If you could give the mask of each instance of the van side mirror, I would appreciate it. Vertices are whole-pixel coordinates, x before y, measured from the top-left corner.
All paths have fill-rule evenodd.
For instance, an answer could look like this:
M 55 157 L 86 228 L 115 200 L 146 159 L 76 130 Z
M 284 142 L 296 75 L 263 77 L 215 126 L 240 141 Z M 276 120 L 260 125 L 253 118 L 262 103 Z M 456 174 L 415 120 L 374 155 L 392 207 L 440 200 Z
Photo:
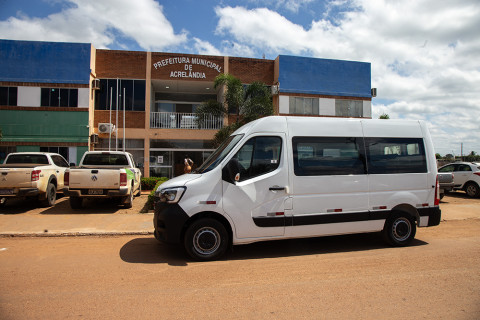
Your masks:
M 239 162 L 235 159 L 231 159 L 222 170 L 222 179 L 227 182 L 233 184 L 234 184 L 240 180 L 240 171 L 238 163 Z

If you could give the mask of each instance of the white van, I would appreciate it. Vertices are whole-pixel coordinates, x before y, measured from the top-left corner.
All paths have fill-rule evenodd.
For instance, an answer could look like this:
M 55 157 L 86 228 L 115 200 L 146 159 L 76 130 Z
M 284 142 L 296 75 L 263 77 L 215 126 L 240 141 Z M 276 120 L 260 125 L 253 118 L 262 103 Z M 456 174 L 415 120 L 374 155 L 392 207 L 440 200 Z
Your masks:
M 268 240 L 382 231 L 387 241 L 393 246 L 405 246 L 411 242 L 416 232 L 416 225 L 423 227 L 439 225 L 440 218 L 436 160 L 430 135 L 425 122 L 419 121 L 321 118 L 272 116 L 260 119 L 247 124 L 236 131 L 194 172 L 174 178 L 162 184 L 156 192 L 157 198 L 154 217 L 155 237 L 162 242 L 183 244 L 190 257 L 199 260 L 211 260 L 219 258 L 229 246 Z

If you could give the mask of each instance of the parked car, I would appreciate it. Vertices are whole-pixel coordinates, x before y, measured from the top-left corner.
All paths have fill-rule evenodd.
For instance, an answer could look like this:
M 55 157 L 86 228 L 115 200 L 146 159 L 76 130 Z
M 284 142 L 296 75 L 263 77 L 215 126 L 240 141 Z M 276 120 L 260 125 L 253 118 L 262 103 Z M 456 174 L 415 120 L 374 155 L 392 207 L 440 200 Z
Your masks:
M 10 153 L 5 160 L 4 164 L 0 166 L 0 206 L 4 205 L 8 199 L 17 198 L 34 198 L 40 200 L 44 206 L 55 206 L 57 192 L 61 192 L 64 184 L 64 172 L 69 167 L 68 163 L 61 155 L 54 153 L 28 152 Z
M 480 167 L 478 164 L 465 162 L 458 162 L 446 165 L 442 167 L 437 171 L 440 173 L 446 173 L 450 172 L 454 174 L 454 190 L 462 190 L 466 192 L 469 197 L 480 197 Z
M 141 192 L 141 172 L 135 165 L 132 155 L 127 152 L 112 151 L 112 152 L 91 151 L 85 153 L 78 167 L 69 168 L 65 173 L 65 183 L 63 191 L 65 195 L 70 196 L 70 204 L 73 209 L 81 209 L 84 198 L 106 198 L 117 199 L 125 204 L 125 208 L 131 208 L 133 203 L 134 196 L 140 196 Z

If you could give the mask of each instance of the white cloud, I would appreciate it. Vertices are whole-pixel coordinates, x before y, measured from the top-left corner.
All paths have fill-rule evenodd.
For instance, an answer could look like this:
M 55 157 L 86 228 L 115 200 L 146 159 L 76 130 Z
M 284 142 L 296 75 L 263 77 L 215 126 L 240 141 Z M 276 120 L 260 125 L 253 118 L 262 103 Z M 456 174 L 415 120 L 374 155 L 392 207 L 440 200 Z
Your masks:
M 163 7 L 153 0 L 139 0 L 135 1 L 125 0 L 106 0 L 102 1 L 90 0 L 63 0 L 69 7 L 60 12 L 52 14 L 45 18 L 31 18 L 21 14 L 16 17 L 12 17 L 4 21 L 0 21 L 0 38 L 7 38 L 21 40 L 34 40 L 80 42 L 92 43 L 96 48 L 106 48 L 115 43 L 121 47 L 124 36 L 131 41 L 136 41 L 140 47 L 146 50 L 163 50 L 169 47 L 179 45 L 187 40 L 187 35 L 183 32 L 176 35 L 173 28 L 163 13 Z
M 332 1 L 327 4 L 326 16 L 319 20 L 314 20 L 308 28 L 295 24 L 276 12 L 263 8 L 248 10 L 242 7 L 217 7 L 215 11 L 219 19 L 216 30 L 218 34 L 244 45 L 250 46 L 270 53 L 304 55 L 322 58 L 342 59 L 372 62 L 372 87 L 378 88 L 378 98 L 372 100 L 374 118 L 385 112 L 392 118 L 427 119 L 433 129 L 434 143 L 439 152 L 443 154 L 459 147 L 461 140 L 469 142 L 465 145 L 466 150 L 480 151 L 479 131 L 480 102 L 480 39 L 477 34 L 480 29 L 480 4 L 478 0 L 446 1 L 429 0 L 387 1 L 354 0 L 350 1 Z M 336 11 L 336 17 L 327 15 Z

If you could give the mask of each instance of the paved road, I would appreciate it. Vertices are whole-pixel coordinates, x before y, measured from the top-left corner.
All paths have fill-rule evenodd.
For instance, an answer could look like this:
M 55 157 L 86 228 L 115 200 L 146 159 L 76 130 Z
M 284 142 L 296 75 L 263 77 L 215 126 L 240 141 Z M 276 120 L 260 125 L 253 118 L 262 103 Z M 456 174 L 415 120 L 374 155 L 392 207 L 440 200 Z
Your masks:
M 222 261 L 203 263 L 189 262 L 178 249 L 159 244 L 150 236 L 39 238 L 0 238 L 0 319 L 260 319 L 480 319 L 480 219 L 445 221 L 438 227 L 419 229 L 413 246 L 405 248 L 392 248 L 385 246 L 379 234 L 370 234 L 261 243 L 238 247 Z

